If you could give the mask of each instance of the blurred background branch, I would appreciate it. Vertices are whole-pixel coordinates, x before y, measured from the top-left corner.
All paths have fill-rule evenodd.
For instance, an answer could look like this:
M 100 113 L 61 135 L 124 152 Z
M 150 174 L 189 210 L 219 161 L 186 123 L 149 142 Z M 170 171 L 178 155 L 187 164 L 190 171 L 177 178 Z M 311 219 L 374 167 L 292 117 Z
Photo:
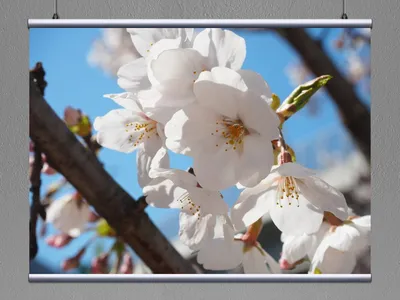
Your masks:
M 281 28 L 276 30 L 281 36 L 289 42 L 296 51 L 300 54 L 308 68 L 312 72 L 317 76 L 328 74 L 333 77 L 326 87 L 328 92 L 337 106 L 341 118 L 343 123 L 346 127 L 351 135 L 354 141 L 364 155 L 369 164 L 370 162 L 370 112 L 367 108 L 361 101 L 355 92 L 354 87 L 340 72 L 335 65 L 322 48 L 321 44 L 317 41 L 313 40 L 305 30 L 301 28 Z
M 182 274 L 195 273 L 194 268 L 175 250 L 152 222 L 144 211 L 142 206 L 123 190 L 103 168 L 96 156 L 82 145 L 43 98 L 35 76 L 31 72 L 30 77 L 30 137 L 57 169 L 79 192 L 116 231 L 119 237 L 131 247 L 154 273 L 178 273 Z

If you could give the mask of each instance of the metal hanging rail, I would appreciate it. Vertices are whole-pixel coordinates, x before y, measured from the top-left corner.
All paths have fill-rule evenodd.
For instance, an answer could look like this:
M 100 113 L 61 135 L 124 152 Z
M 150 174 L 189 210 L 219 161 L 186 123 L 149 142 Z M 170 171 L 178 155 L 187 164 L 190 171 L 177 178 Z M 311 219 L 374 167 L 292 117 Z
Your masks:
M 219 28 L 223 27 L 238 28 L 286 28 L 290 27 L 317 28 L 372 28 L 372 19 L 272 19 L 268 20 L 262 19 L 259 20 L 255 19 L 190 19 L 134 19 L 45 19 L 28 19 L 28 28 L 126 28 L 130 27 L 139 28 L 166 28 L 183 27 L 202 28 L 206 27 L 211 28 Z

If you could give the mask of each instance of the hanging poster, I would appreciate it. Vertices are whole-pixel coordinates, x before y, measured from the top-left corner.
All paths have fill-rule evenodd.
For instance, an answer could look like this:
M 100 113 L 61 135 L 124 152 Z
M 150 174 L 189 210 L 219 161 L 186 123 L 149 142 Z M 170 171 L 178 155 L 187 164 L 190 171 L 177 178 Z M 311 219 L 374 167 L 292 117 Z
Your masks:
M 370 280 L 371 183 L 370 164 L 370 52 L 371 26 L 328 26 L 296 26 L 292 26 L 284 25 L 236 26 L 227 23 L 220 26 L 208 26 L 204 23 L 197 26 L 114 26 L 39 26 L 30 28 L 30 159 L 30 280 L 86 278 L 164 280 L 325 280 L 340 278 Z

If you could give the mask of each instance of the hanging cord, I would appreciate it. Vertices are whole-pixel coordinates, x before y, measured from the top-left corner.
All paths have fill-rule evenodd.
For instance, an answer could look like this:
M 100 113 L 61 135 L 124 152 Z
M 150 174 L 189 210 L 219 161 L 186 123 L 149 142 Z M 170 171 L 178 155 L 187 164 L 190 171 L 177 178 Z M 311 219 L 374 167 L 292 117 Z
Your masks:
M 343 0 L 342 2 L 343 6 L 342 4 L 343 12 L 341 18 L 344 19 L 348 19 L 348 17 L 346 13 L 346 0 Z
M 59 19 L 59 16 L 57 12 L 57 0 L 54 0 L 54 13 L 52 19 Z

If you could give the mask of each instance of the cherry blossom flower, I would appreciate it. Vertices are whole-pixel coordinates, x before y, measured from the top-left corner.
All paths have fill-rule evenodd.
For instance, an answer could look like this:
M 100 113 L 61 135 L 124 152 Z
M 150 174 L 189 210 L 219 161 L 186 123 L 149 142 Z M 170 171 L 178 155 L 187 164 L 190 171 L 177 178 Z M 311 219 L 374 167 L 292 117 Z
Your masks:
M 188 155 L 194 158 L 193 167 L 200 185 L 212 190 L 222 190 L 238 183 L 244 186 L 254 186 L 269 174 L 273 161 L 273 152 L 271 140 L 277 137 L 278 133 L 279 119 L 269 105 L 271 98 L 268 86 L 259 74 L 248 71 L 240 71 L 236 72 L 227 68 L 216 67 L 210 72 L 203 72 L 194 86 L 194 90 L 198 103 L 187 106 L 177 112 L 166 125 L 165 130 L 167 147 L 174 152 Z
M 311 264 L 310 273 L 325 274 L 348 274 L 352 272 L 356 265 L 358 256 L 370 246 L 371 217 L 369 216 L 350 218 L 344 222 L 342 226 L 332 226 L 330 230 L 317 249 L 314 256 Z
M 244 273 L 249 274 L 259 274 L 280 273 L 279 265 L 261 246 L 257 241 L 253 241 L 250 243 L 246 242 L 245 235 L 241 234 L 234 235 L 234 230 L 228 217 L 226 216 L 220 216 L 214 228 L 212 237 L 205 241 L 197 255 L 197 260 L 199 264 L 202 264 L 205 269 L 218 271 L 221 270 L 228 270 L 233 269 L 241 265 L 243 266 Z
M 53 175 L 57 173 L 57 171 L 51 167 L 49 165 L 46 161 L 46 157 L 43 153 L 42 156 L 42 160 L 43 164 L 41 172 L 47 175 Z M 33 165 L 35 160 L 33 155 L 30 155 L 29 160 L 29 175 L 32 171 Z
M 330 228 L 330 224 L 323 222 L 319 230 L 314 234 L 309 235 L 305 234 L 297 236 L 290 236 L 283 234 L 281 236 L 281 240 L 283 243 L 281 257 L 279 261 L 281 269 L 288 270 L 293 269 L 294 267 L 305 259 L 312 260 L 314 256 L 315 252 L 326 234 Z
M 151 51 L 151 49 L 157 42 L 161 40 L 166 39 L 178 40 L 180 47 L 185 48 L 191 47 L 193 44 L 193 39 L 195 35 L 193 28 L 128 28 L 127 31 L 131 36 L 131 39 L 135 47 L 138 51 L 142 57 L 148 56 Z
M 237 230 L 240 230 L 246 226 L 248 226 L 268 212 L 276 226 L 284 233 L 288 235 L 293 235 L 312 234 L 318 231 L 321 225 L 325 212 L 330 212 L 337 218 L 344 221 L 348 216 L 348 208 L 343 194 L 318 177 L 314 176 L 314 172 L 296 163 L 289 162 L 281 165 L 273 167 L 270 174 L 255 187 L 243 190 L 232 210 L 231 214 L 232 220 Z
M 137 158 L 138 174 L 139 184 L 143 187 L 149 181 L 148 172 L 152 159 L 159 150 L 163 149 L 164 141 L 163 125 L 156 120 L 157 114 L 148 115 L 144 113 L 140 104 L 132 93 L 123 93 L 119 94 L 109 94 L 104 96 L 113 100 L 124 109 L 116 109 L 109 112 L 104 117 L 97 117 L 94 122 L 94 128 L 98 131 L 97 138 L 98 143 L 104 147 L 126 153 L 130 153 L 138 149 Z M 164 148 L 163 157 L 159 160 L 162 167 L 169 167 L 169 159 L 168 154 Z
M 152 164 L 149 174 L 153 179 L 148 185 L 143 188 L 143 192 L 146 196 L 146 200 L 148 204 L 155 207 L 180 209 L 180 213 L 179 222 L 180 226 L 179 235 L 182 242 L 186 245 L 194 250 L 199 248 L 203 242 L 208 239 L 212 229 L 215 225 L 217 218 L 221 215 L 227 214 L 229 209 L 227 204 L 223 201 L 222 196 L 219 192 L 206 190 L 199 186 L 196 177 L 188 172 L 182 170 L 157 168 Z M 157 161 L 156 157 L 153 161 Z
M 196 100 L 193 90 L 193 84 L 199 77 L 202 72 L 208 71 L 217 66 L 230 68 L 234 70 L 239 70 L 243 64 L 246 54 L 246 49 L 245 40 L 231 31 L 219 29 L 205 29 L 197 35 L 194 40 L 192 48 L 170 47 L 164 47 L 163 51 L 158 50 L 153 56 L 148 65 L 148 77 L 152 85 L 151 89 L 139 92 L 138 96 L 141 100 L 144 107 L 148 110 L 156 109 L 161 107 L 176 108 L 176 111 L 188 104 L 192 103 Z
M 163 133 L 162 125 L 155 120 L 150 118 L 145 114 L 136 98 L 130 93 L 123 93 L 119 94 L 108 94 L 103 96 L 111 99 L 124 108 L 112 110 L 102 117 L 97 117 L 94 122 L 94 128 L 98 131 L 97 138 L 98 143 L 104 147 L 126 153 L 134 152 L 139 146 L 143 146 L 146 150 L 159 149 L 163 143 L 162 139 Z
M 127 32 L 126 28 L 107 28 L 102 30 L 102 36 L 94 42 L 88 56 L 88 61 L 90 65 L 99 67 L 109 74 L 116 76 L 120 67 L 136 59 L 140 58 L 140 55 L 135 48 L 132 42 L 130 34 Z
M 89 218 L 91 211 L 89 206 L 82 198 L 79 194 L 75 193 L 73 194 L 68 194 L 58 199 L 51 203 L 47 210 L 46 222 L 52 223 L 54 227 L 64 233 L 69 235 L 71 237 L 76 237 L 80 235 L 84 230 Z
M 193 43 L 194 33 L 194 29 L 168 28 L 129 28 L 127 30 L 131 37 L 132 42 L 142 57 L 137 58 L 122 66 L 118 71 L 118 84 L 120 87 L 128 92 L 136 93 L 142 90 L 150 89 L 151 85 L 147 75 L 149 61 L 160 53 L 165 50 L 171 49 L 191 47 Z

